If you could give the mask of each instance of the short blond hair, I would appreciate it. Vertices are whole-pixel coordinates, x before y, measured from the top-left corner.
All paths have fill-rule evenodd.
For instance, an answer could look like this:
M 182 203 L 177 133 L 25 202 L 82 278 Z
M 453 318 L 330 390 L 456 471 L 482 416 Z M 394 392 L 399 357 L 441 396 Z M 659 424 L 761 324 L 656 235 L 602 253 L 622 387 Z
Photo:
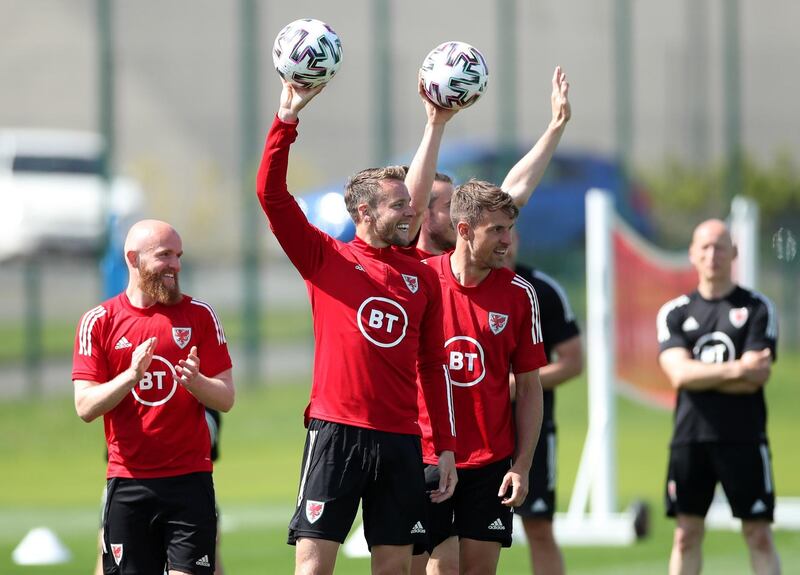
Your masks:
M 451 203 L 450 211 L 452 224 L 455 228 L 462 221 L 473 227 L 479 223 L 485 211 L 494 211 L 501 210 L 512 219 L 516 219 L 520 212 L 510 195 L 497 186 L 484 181 L 472 179 L 455 189 Z
M 354 222 L 358 223 L 358 205 L 365 203 L 372 209 L 377 208 L 378 197 L 382 190 L 379 182 L 385 180 L 394 180 L 402 182 L 405 180 L 405 171 L 402 166 L 389 166 L 381 168 L 367 168 L 350 177 L 345 187 L 344 198 L 346 208 Z

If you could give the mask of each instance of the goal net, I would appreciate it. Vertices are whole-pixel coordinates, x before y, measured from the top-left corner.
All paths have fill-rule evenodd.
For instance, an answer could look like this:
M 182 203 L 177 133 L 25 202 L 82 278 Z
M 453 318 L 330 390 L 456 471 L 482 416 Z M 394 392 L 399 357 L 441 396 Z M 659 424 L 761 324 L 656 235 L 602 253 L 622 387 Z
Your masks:
M 661 305 L 680 294 L 691 292 L 697 284 L 696 272 L 690 265 L 686 254 L 671 253 L 658 249 L 644 240 L 621 220 L 616 217 L 612 234 L 612 246 L 614 262 L 614 290 L 616 337 L 616 362 L 617 390 L 643 403 L 669 409 L 675 403 L 675 393 L 663 372 L 657 365 L 658 349 L 655 318 Z
M 675 393 L 657 362 L 658 352 L 655 318 L 661 306 L 674 297 L 695 290 L 698 276 L 688 260 L 688 250 L 671 252 L 660 249 L 643 238 L 616 215 L 612 223 L 613 277 L 616 326 L 616 363 L 617 391 L 648 405 L 671 409 L 675 402 Z M 734 273 L 738 283 L 746 287 L 755 288 L 756 267 L 757 207 L 752 200 L 737 197 L 733 202 L 729 221 L 735 241 L 739 248 L 739 256 L 735 262 Z

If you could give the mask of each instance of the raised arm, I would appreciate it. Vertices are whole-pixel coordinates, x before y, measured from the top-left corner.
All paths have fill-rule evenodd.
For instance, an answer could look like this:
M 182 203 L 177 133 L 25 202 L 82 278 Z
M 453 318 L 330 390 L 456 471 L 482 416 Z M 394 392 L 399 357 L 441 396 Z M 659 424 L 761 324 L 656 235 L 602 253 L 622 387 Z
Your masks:
M 565 127 L 571 116 L 571 106 L 568 98 L 569 84 L 566 79 L 566 75 L 558 65 L 554 72 L 552 80 L 551 105 L 552 117 L 547 129 L 530 151 L 517 162 L 508 173 L 501 186 L 503 190 L 511 195 L 516 205 L 521 208 L 528 202 L 545 171 L 561 138 Z
M 428 205 L 437 167 L 439 150 L 446 123 L 456 114 L 458 110 L 445 109 L 433 104 L 425 94 L 422 83 L 421 78 L 418 85 L 418 91 L 425 107 L 427 119 L 422 139 L 409 167 L 405 182 L 411 198 L 411 205 L 415 213 L 409 228 L 409 237 L 414 239 L 419 231 Z
M 299 88 L 284 81 L 278 111 L 268 134 L 257 175 L 256 190 L 260 205 L 269 221 L 270 228 L 291 261 L 305 278 L 311 277 L 323 260 L 321 246 L 324 241 L 322 232 L 310 224 L 297 203 L 288 190 L 286 179 L 288 168 L 290 147 L 297 137 L 298 113 L 321 91 L 322 87 L 311 89 Z
M 316 95 L 320 93 L 325 86 L 324 84 L 314 88 L 304 88 L 290 83 L 282 79 L 282 90 L 280 98 L 279 108 L 277 114 L 278 118 L 287 123 L 297 123 L 299 113 Z

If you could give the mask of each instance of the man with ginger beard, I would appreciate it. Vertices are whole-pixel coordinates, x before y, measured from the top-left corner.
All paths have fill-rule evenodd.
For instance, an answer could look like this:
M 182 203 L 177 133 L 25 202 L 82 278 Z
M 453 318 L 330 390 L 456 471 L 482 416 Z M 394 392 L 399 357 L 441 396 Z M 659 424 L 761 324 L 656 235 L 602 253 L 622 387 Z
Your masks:
M 103 528 L 103 557 L 105 573 L 132 573 L 213 574 L 215 561 L 216 518 L 209 433 L 205 417 L 205 407 L 227 412 L 234 403 L 232 369 L 224 332 L 215 311 L 207 304 L 182 293 L 179 286 L 180 260 L 183 253 L 180 236 L 168 223 L 148 219 L 132 225 L 123 248 L 130 279 L 125 291 L 84 313 L 77 328 L 73 364 L 75 404 L 78 415 L 87 423 L 103 415 L 109 457 L 107 494 Z

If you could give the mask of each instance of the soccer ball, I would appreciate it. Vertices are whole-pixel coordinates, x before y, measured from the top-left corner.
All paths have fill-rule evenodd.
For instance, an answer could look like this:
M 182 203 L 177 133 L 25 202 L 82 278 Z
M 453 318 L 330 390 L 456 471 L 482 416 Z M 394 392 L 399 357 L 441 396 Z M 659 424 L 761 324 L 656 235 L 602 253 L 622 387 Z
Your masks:
M 432 102 L 444 108 L 453 109 L 465 108 L 475 103 L 485 91 L 488 83 L 488 68 L 484 57 L 476 48 L 463 42 L 451 41 L 439 45 L 428 54 L 422 64 L 421 73 L 425 93 Z
M 273 48 L 273 63 L 280 76 L 292 84 L 307 88 L 313 88 L 327 83 L 336 73 L 341 65 L 342 51 L 341 41 L 332 28 L 319 20 L 311 19 L 299 19 L 285 26 L 276 37 Z

